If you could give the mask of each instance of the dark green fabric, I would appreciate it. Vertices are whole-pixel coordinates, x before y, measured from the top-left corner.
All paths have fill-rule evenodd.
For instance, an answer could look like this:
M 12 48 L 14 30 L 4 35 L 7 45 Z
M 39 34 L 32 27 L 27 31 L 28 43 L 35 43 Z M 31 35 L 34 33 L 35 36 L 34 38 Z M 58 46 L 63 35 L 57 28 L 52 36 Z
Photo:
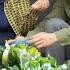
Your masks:
M 48 19 L 55 18 L 59 18 L 64 20 L 67 21 L 69 16 L 68 17 L 65 9 L 65 6 L 64 1 L 66 0 L 58 0 L 54 3 L 52 11 L 44 18 Z M 68 10 L 67 9 L 67 11 L 68 11 Z
M 65 21 L 68 21 L 70 18 L 70 0 L 57 0 L 53 6 L 52 12 L 47 16 L 44 18 L 48 20 L 52 18 L 59 18 Z M 62 45 L 70 44 L 70 27 L 68 28 L 66 28 L 56 32 L 55 33 L 59 41 Z

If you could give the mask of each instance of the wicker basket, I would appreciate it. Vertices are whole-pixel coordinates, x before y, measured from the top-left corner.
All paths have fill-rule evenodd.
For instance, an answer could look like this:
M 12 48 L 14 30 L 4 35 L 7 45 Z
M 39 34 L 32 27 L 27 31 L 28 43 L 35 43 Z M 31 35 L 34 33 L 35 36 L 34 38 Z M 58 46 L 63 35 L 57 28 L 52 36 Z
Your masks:
M 24 33 L 22 34 L 26 35 L 28 32 L 29 31 L 31 30 L 36 26 L 37 22 L 37 18 L 38 18 L 37 14 L 38 16 L 37 11 L 33 10 L 32 10 L 30 2 L 30 0 L 5 0 L 4 6 L 4 10 L 9 22 L 13 29 L 16 34 Z

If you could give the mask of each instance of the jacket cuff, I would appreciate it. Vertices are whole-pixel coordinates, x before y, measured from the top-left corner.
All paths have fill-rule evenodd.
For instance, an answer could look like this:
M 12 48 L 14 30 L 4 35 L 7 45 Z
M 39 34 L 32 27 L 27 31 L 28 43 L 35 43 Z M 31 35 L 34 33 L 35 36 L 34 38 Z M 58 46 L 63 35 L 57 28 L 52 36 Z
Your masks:
M 65 45 L 70 44 L 70 28 L 65 28 L 61 30 L 55 32 L 56 36 L 57 37 L 59 42 L 61 45 Z

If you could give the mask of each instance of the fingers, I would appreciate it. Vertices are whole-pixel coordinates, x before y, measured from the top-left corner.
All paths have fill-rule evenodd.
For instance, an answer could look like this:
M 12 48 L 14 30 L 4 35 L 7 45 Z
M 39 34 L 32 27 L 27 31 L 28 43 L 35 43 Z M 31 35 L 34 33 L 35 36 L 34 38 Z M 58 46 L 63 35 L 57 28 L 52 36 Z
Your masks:
M 42 43 L 42 44 L 35 46 L 38 48 L 46 47 L 46 44 Z
M 40 37 L 36 38 L 38 37 L 34 38 L 36 37 L 29 39 L 29 43 L 35 43 L 40 41 L 41 40 Z
M 48 8 L 49 4 L 49 0 L 39 0 L 40 3 L 41 1 L 41 6 L 40 10 L 46 10 Z
M 37 48 L 41 48 L 46 46 L 45 41 L 40 38 L 36 38 L 29 41 L 29 43 L 30 43 L 37 47 Z
M 39 33 L 29 38 L 29 43 L 32 44 L 38 48 L 40 48 L 44 46 L 44 42 L 45 42 L 41 37 L 42 33 Z
M 42 0 L 41 1 L 39 0 L 40 6 L 40 11 L 44 9 L 44 1 Z
M 38 48 L 40 48 L 44 46 L 44 41 L 40 39 L 42 38 L 35 38 L 28 41 L 30 42 L 28 43 L 32 44 Z
M 46 9 L 49 7 L 49 0 L 45 0 L 44 4 Z
M 40 33 L 39 33 L 35 35 L 34 35 L 28 39 L 32 39 L 40 37 Z
M 39 41 L 38 41 L 34 43 L 34 46 L 37 46 L 43 44 L 43 40 Z
M 37 0 L 32 6 L 33 9 L 36 10 L 40 11 L 45 10 L 48 8 L 49 4 L 49 0 Z
M 32 9 L 37 10 L 41 9 L 40 8 L 39 3 L 39 1 L 36 1 L 32 6 Z
M 42 33 L 37 33 L 39 34 L 33 35 L 33 36 L 29 38 L 30 43 L 34 43 L 42 40 L 41 35 L 42 37 Z

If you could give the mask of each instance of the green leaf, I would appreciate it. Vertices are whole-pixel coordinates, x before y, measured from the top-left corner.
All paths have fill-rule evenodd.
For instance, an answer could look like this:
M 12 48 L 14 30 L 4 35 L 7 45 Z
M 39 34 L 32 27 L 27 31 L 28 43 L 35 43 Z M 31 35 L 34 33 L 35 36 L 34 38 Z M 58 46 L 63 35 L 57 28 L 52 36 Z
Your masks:
M 55 58 L 50 56 L 48 57 L 49 59 L 49 63 L 53 66 L 57 66 L 57 62 Z
M 37 56 L 36 62 L 37 60 L 40 64 L 41 67 L 44 63 L 50 62 L 49 61 L 47 57 L 43 57 L 39 56 L 38 58 Z

